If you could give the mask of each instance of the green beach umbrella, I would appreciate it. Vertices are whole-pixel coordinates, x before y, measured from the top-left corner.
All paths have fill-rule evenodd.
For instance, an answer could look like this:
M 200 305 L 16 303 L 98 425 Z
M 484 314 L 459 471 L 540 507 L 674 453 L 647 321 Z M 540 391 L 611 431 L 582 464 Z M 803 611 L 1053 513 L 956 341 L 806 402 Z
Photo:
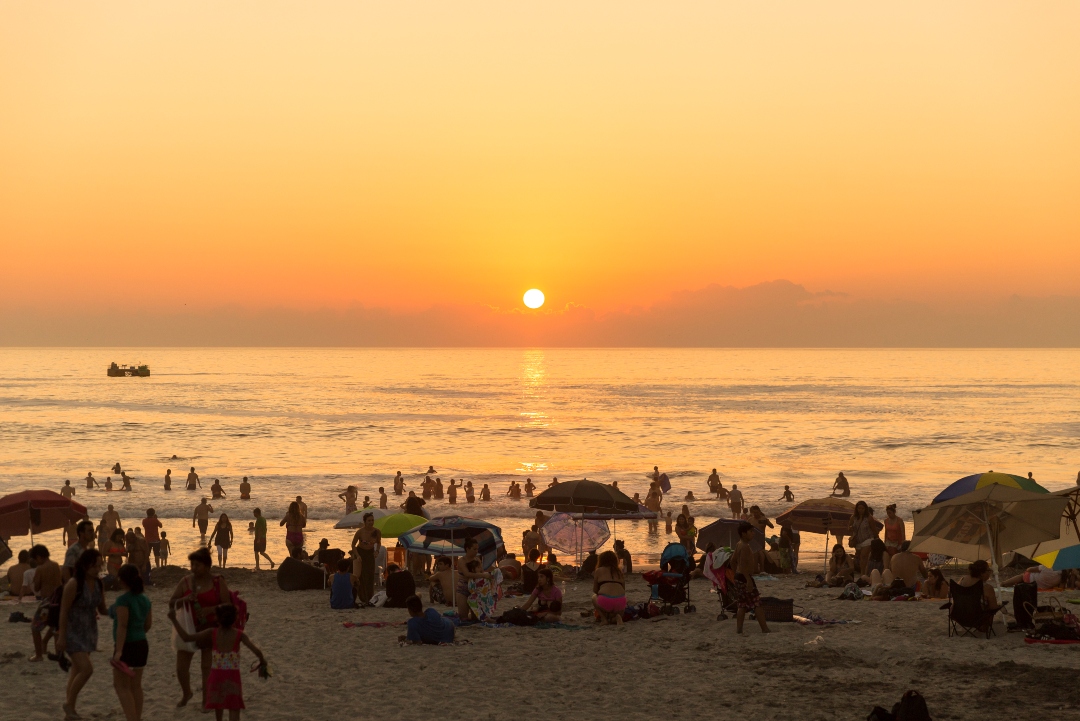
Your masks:
M 385 539 L 391 537 L 396 538 L 421 525 L 429 520 L 421 516 L 403 513 L 397 513 L 374 520 L 374 527 L 380 531 Z

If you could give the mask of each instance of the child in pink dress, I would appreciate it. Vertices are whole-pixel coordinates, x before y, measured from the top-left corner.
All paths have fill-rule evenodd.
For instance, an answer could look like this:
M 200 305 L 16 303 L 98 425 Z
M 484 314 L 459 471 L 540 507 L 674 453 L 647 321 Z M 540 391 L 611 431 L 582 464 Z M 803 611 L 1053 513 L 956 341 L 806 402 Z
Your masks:
M 237 613 L 235 605 L 218 605 L 215 611 L 218 627 L 201 631 L 195 634 L 188 634 L 177 622 L 175 610 L 171 609 L 169 615 L 178 634 L 185 641 L 194 642 L 199 648 L 212 648 L 212 663 L 205 691 L 205 709 L 215 709 L 216 721 L 222 721 L 224 710 L 229 710 L 229 721 L 239 721 L 240 711 L 245 708 L 242 692 L 242 679 L 240 669 L 240 644 L 246 645 L 259 659 L 261 673 L 266 667 L 266 660 L 262 652 L 247 636 L 243 631 L 233 628 Z

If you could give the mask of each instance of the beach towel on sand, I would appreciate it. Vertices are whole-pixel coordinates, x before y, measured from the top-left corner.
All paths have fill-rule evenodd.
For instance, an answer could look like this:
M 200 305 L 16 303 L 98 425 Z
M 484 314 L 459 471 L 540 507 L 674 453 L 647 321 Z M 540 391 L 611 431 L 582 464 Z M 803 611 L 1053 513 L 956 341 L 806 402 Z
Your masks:
M 483 578 L 469 579 L 468 586 L 469 592 L 468 605 L 475 616 L 482 621 L 494 616 L 497 603 L 497 587 L 493 582 Z

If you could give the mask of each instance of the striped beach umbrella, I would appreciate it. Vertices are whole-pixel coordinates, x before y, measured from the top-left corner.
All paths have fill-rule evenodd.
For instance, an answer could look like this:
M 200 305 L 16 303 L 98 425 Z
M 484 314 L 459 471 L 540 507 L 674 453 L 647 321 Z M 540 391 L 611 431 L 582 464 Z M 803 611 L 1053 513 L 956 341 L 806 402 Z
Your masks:
M 991 471 L 986 473 L 972 475 L 960 479 L 951 484 L 942 491 L 932 500 L 932 504 L 948 501 L 986 486 L 994 484 L 1039 493 L 1048 493 L 1050 492 L 1031 479 L 1020 476 Z
M 1073 569 L 1080 568 L 1080 488 L 1074 487 L 1055 492 L 1051 495 L 1066 497 L 1069 501 L 1060 517 L 1060 534 L 1058 538 L 1016 549 L 1018 553 L 1054 570 Z

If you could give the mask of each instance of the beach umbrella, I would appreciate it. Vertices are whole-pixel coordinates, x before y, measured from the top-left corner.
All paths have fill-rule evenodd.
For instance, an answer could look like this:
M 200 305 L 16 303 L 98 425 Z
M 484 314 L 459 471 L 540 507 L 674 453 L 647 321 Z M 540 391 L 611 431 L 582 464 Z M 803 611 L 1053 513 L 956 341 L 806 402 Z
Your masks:
M 1001 484 L 989 484 L 961 496 L 914 511 L 914 533 L 910 550 L 914 552 L 937 553 L 973 561 L 989 560 L 994 568 L 995 580 L 999 587 L 998 560 L 1003 553 L 1058 538 L 1060 534 L 1061 516 L 1070 499 L 1062 496 L 1029 491 Z
M 1020 476 L 990 471 L 986 473 L 972 475 L 960 479 L 949 485 L 934 498 L 931 503 L 934 504 L 949 500 L 993 484 L 1040 493 L 1049 493 L 1049 491 L 1030 479 Z
M 704 551 L 711 542 L 715 548 L 729 547 L 734 548 L 740 540 L 737 528 L 744 522 L 737 519 L 720 519 L 699 530 L 696 543 L 698 549 Z M 755 526 L 749 547 L 756 553 L 765 549 L 765 534 Z
M 455 516 L 434 518 L 398 537 L 398 544 L 409 552 L 430 555 L 465 556 L 464 544 L 466 539 L 475 538 L 478 544 L 478 554 L 481 560 L 482 568 L 486 569 L 495 564 L 503 545 L 500 527 L 483 521 Z M 456 608 L 456 581 L 452 593 L 452 603 Z
M 397 538 L 412 529 L 426 523 L 428 519 L 421 516 L 403 513 L 395 513 L 375 520 L 374 527 L 379 530 L 384 537 L 390 537 Z
M 572 553 L 578 556 L 601 547 L 611 536 L 606 520 L 592 519 L 581 519 L 566 513 L 553 514 L 540 531 L 541 536 L 546 544 L 565 553 Z
M 846 535 L 852 517 L 854 513 L 855 504 L 837 497 L 827 497 L 819 499 L 809 499 L 794 506 L 778 516 L 776 520 L 778 526 L 787 524 L 796 531 L 818 533 L 826 535 L 825 552 L 825 568 L 827 573 L 829 553 L 829 532 L 835 536 Z
M 1058 538 L 1019 548 L 1015 551 L 1049 568 L 1057 570 L 1080 568 L 1080 488 L 1073 487 L 1051 494 L 1067 498 L 1067 504 L 1060 518 L 1060 533 Z
M 0 498 L 0 538 L 37 534 L 66 527 L 71 523 L 87 518 L 87 511 L 85 506 L 64 497 L 60 494 L 50 490 L 27 490 L 8 495 Z
M 640 509 L 637 503 L 617 489 L 613 488 L 609 485 L 583 479 L 575 481 L 562 482 L 555 486 L 544 491 L 530 501 L 530 508 L 578 514 L 582 513 L 599 514 L 640 514 Z
M 375 520 L 395 514 L 395 510 L 372 508 L 365 508 L 349 513 L 336 523 L 334 529 L 343 529 L 358 528 L 363 525 L 363 518 L 366 514 L 371 513 Z

